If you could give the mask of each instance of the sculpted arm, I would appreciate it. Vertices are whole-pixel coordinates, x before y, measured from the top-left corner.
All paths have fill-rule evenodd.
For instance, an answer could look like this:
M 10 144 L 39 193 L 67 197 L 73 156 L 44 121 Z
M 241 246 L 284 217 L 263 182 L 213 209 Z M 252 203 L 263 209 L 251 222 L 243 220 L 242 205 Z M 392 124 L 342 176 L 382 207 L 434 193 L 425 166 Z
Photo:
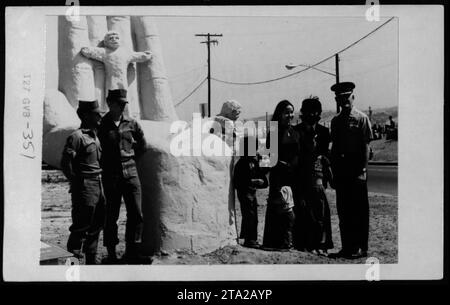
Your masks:
M 83 47 L 80 52 L 81 52 L 82 55 L 88 58 L 103 62 L 105 53 L 105 49 L 104 48 L 92 47 Z
M 152 53 L 149 51 L 146 51 L 142 52 L 131 52 L 130 58 L 129 61 L 132 62 L 144 62 L 150 60 L 152 56 Z

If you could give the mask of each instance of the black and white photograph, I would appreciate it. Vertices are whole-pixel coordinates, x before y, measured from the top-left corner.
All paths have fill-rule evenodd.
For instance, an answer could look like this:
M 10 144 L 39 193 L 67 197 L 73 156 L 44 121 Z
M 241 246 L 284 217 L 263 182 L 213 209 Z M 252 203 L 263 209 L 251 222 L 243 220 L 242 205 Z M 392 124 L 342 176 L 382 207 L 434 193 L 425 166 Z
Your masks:
M 321 280 L 441 279 L 443 264 L 443 120 L 443 9 L 438 6 L 403 6 L 363 5 L 359 6 L 227 7 L 84 7 L 6 8 L 5 148 L 4 169 L 5 192 L 4 279 L 60 281 Z M 428 29 L 417 29 L 421 18 L 430 23 Z M 425 55 L 427 64 L 415 59 Z M 422 106 L 426 95 L 428 108 Z

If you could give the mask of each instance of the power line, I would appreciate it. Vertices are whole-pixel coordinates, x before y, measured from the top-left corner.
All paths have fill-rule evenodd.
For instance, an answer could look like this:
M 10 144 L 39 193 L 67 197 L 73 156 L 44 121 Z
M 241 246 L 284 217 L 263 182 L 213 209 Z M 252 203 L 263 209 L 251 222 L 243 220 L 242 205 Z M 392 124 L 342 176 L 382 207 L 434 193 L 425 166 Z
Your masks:
M 171 80 L 173 80 L 181 77 L 182 76 L 186 75 L 193 72 L 201 69 L 205 69 L 207 66 L 205 63 L 204 65 L 198 66 L 187 71 L 185 71 L 181 73 L 171 76 L 170 77 Z
M 236 82 L 226 81 L 215 78 L 210 78 L 213 80 L 222 83 L 234 85 L 254 85 L 267 83 L 277 81 L 283 79 L 288 78 L 292 76 L 300 73 L 310 69 L 311 68 L 306 68 L 304 69 L 299 71 L 280 77 L 277 78 L 264 81 L 254 82 Z
M 190 97 L 190 96 L 200 88 L 207 79 L 206 77 L 189 93 L 185 98 L 184 98 L 176 104 L 175 103 L 175 107 L 177 107 Z
M 186 94 L 187 96 L 192 91 L 195 85 L 195 88 L 205 77 L 205 73 L 200 73 L 202 74 L 197 74 L 199 75 L 195 78 L 196 79 L 192 78 L 193 81 L 188 83 L 184 83 L 187 85 L 184 87 L 188 89 L 182 91 L 182 93 L 177 96 L 179 96 L 184 98 Z M 178 101 L 178 98 L 177 99 Z
M 352 47 L 358 43 L 372 34 L 377 31 L 382 27 L 394 19 L 396 17 L 392 17 L 384 23 L 367 34 L 348 46 L 336 53 L 338 53 L 338 54 L 343 52 Z
M 276 78 L 263 81 L 253 82 L 236 82 L 226 81 L 215 78 L 211 78 L 211 79 L 222 83 L 234 85 L 254 85 L 267 83 L 276 81 L 291 77 L 293 76 L 314 68 L 319 65 L 329 60 L 339 54 L 347 50 L 363 40 L 374 33 L 394 19 L 396 17 L 391 17 L 391 18 L 373 30 L 356 41 L 347 46 L 339 51 L 318 62 L 303 69 L 287 75 Z
M 200 43 L 205 43 L 207 46 L 207 50 L 208 58 L 207 56 L 208 70 L 207 78 L 208 82 L 208 117 L 210 117 L 211 111 L 211 73 L 210 66 L 211 68 L 210 59 L 210 45 L 213 44 L 218 44 L 218 40 L 211 40 L 211 37 L 221 37 L 224 35 L 220 34 L 214 34 L 209 33 L 205 34 L 195 34 L 195 36 L 200 37 L 206 37 L 207 40 Z

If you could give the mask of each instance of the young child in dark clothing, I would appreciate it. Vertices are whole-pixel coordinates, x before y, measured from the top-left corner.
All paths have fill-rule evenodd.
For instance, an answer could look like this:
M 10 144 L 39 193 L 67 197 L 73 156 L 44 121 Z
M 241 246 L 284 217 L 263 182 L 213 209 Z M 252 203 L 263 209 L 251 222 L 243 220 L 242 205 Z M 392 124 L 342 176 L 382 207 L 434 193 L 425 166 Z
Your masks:
M 293 227 L 295 219 L 294 208 L 294 195 L 292 189 L 292 185 L 293 175 L 292 170 L 286 162 L 279 160 L 275 167 L 271 168 L 269 176 L 270 187 L 267 202 L 264 233 L 263 244 L 263 249 L 266 250 L 286 251 L 292 248 L 293 244 Z
M 242 217 L 242 221 L 240 238 L 245 240 L 243 245 L 247 247 L 256 248 L 260 247 L 257 241 L 257 229 L 258 223 L 256 190 L 259 188 L 266 188 L 268 185 L 268 181 L 265 175 L 262 171 L 259 165 L 259 161 L 256 155 L 256 150 L 252 151 L 248 149 L 249 145 L 257 144 L 257 140 L 255 137 L 247 136 L 241 140 L 241 146 L 244 150 L 235 166 L 234 173 L 234 185 L 237 191 L 237 195 L 240 203 Z

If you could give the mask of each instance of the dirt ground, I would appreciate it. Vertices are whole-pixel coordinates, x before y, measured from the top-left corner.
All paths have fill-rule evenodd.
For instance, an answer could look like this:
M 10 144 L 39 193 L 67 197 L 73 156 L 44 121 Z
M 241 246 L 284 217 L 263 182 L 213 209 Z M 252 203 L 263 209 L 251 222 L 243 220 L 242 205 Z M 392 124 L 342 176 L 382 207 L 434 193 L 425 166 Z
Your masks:
M 250 249 L 238 245 L 224 247 L 207 254 L 201 255 L 189 252 L 180 252 L 169 255 L 154 256 L 153 264 L 163 265 L 180 264 L 192 265 L 207 264 L 330 264 L 365 263 L 365 259 L 350 260 L 342 259 L 333 259 L 295 250 L 285 252 Z M 59 170 L 42 170 L 42 180 L 41 241 L 55 245 L 65 249 L 71 222 L 70 208 L 71 204 L 67 181 L 66 181 Z M 369 256 L 375 257 L 382 263 L 396 263 L 398 255 L 397 245 L 398 241 L 398 212 L 397 197 L 384 194 L 369 193 L 370 215 Z M 338 219 L 335 202 L 335 190 L 327 190 L 327 195 L 330 205 L 334 248 L 330 252 L 338 251 L 341 245 L 339 232 Z M 259 242 L 262 242 L 267 193 L 267 189 L 258 192 L 258 221 Z M 119 220 L 119 237 L 121 241 L 118 247 L 118 254 L 122 255 L 125 249 L 124 240 L 126 212 L 123 204 Z M 106 255 L 106 250 L 102 245 L 103 237 L 101 233 L 99 247 L 98 264 Z M 239 204 L 237 201 L 237 224 L 240 229 L 240 217 Z

